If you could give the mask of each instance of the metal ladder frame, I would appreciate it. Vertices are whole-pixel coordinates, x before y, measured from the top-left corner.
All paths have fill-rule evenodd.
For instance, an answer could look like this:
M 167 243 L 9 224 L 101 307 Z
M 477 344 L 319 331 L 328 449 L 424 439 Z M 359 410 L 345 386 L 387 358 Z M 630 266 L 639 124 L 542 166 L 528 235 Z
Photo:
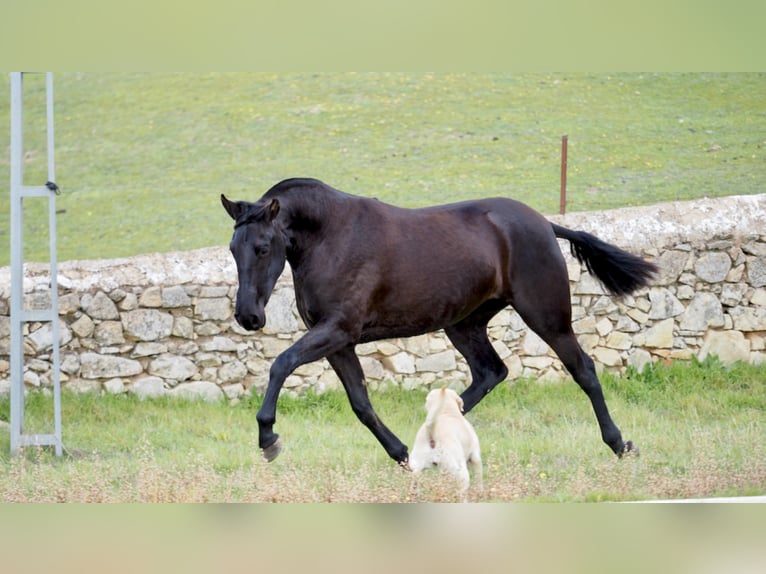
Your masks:
M 55 197 L 59 192 L 55 181 L 53 114 L 53 79 L 51 71 L 46 73 L 47 150 L 48 182 L 41 186 L 24 186 L 23 81 L 24 72 L 12 72 L 11 77 L 11 143 L 10 148 L 11 236 L 11 291 L 10 314 L 11 321 L 10 354 L 11 407 L 10 416 L 11 438 L 10 447 L 11 455 L 17 455 L 24 446 L 54 446 L 56 456 L 61 456 L 63 451 L 62 434 L 60 372 L 60 344 L 58 310 L 58 294 L 56 244 L 56 216 Z M 51 356 L 53 385 L 54 430 L 52 434 L 25 434 L 24 341 L 23 325 L 28 322 L 51 322 L 52 346 Z M 50 294 L 51 308 L 42 310 L 25 310 L 23 286 L 24 273 L 23 228 L 23 198 L 48 197 L 48 220 L 50 263 Z

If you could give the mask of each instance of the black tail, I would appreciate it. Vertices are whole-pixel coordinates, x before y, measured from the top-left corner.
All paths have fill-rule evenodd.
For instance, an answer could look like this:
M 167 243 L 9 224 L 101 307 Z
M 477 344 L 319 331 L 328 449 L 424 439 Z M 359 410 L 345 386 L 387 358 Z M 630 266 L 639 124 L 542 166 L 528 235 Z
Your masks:
M 580 262 L 585 264 L 589 272 L 598 279 L 610 293 L 617 296 L 628 295 L 640 288 L 648 285 L 651 278 L 657 271 L 657 267 L 652 263 L 607 243 L 586 232 L 571 230 L 555 224 L 551 224 L 554 232 L 557 237 L 570 241 L 572 254 Z

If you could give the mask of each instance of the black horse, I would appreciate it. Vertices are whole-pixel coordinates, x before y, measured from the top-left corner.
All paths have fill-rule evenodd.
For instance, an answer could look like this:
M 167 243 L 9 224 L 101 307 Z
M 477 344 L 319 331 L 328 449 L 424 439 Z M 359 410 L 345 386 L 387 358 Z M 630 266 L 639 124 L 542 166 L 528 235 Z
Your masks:
M 278 397 L 286 377 L 301 365 L 326 357 L 346 390 L 353 411 L 395 461 L 406 467 L 409 450 L 383 423 L 371 406 L 355 345 L 385 338 L 409 337 L 442 329 L 470 366 L 472 381 L 462 396 L 466 413 L 507 376 L 507 369 L 488 340 L 487 325 L 491 318 L 508 305 L 552 348 L 591 401 L 604 442 L 619 456 L 633 449 L 611 419 L 592 360 L 582 350 L 572 330 L 568 272 L 556 237 L 570 241 L 573 254 L 616 296 L 628 294 L 647 284 L 656 267 L 651 263 L 608 244 L 587 233 L 555 225 L 523 203 L 505 198 L 486 199 L 418 209 L 407 209 L 344 193 L 314 179 L 289 179 L 276 184 L 256 202 L 232 201 L 221 195 L 222 205 L 235 222 L 230 248 L 237 266 L 239 284 L 234 317 L 243 328 L 255 331 L 265 326 L 265 306 L 287 260 L 292 270 L 298 312 L 309 329 L 303 337 L 276 358 L 270 370 L 268 386 L 257 419 L 259 427 L 259 445 L 266 460 L 274 460 L 281 448 L 279 435 L 273 432 Z

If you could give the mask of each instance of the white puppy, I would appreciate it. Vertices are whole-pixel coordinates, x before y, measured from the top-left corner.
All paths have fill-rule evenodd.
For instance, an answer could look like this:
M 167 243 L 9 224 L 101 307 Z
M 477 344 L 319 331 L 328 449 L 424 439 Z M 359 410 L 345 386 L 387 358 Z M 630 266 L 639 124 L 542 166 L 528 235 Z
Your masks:
M 454 390 L 443 387 L 429 392 L 426 398 L 425 405 L 427 413 L 426 421 L 417 432 L 414 445 L 409 457 L 409 467 L 415 475 L 430 466 L 437 466 L 458 480 L 463 493 L 467 490 L 470 482 L 468 463 L 479 485 L 482 479 L 482 465 L 479 440 L 473 427 L 463 415 L 463 401 Z

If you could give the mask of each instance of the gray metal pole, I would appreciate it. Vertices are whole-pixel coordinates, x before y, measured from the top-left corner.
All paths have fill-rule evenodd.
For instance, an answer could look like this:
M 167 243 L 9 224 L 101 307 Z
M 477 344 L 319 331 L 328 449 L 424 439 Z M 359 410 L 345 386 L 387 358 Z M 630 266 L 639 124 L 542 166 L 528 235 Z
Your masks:
M 46 74 L 46 98 L 48 181 L 44 186 L 25 186 L 23 171 L 23 72 L 11 73 L 11 398 L 11 455 L 17 454 L 23 445 L 53 445 L 57 456 L 63 455 L 61 411 L 60 372 L 60 347 L 58 308 L 56 221 L 55 196 L 58 192 L 55 182 L 52 73 Z M 23 324 L 30 321 L 51 322 L 52 344 L 51 365 L 53 378 L 54 434 L 25 434 L 24 429 L 25 410 L 24 405 L 24 383 Z M 23 279 L 24 275 L 23 246 L 23 201 L 24 197 L 47 197 L 48 203 L 50 281 L 51 308 L 39 311 L 25 311 L 23 307 Z
M 10 151 L 11 215 L 11 331 L 10 345 L 11 405 L 10 421 L 11 425 L 11 442 L 10 447 L 12 455 L 18 454 L 21 436 L 24 428 L 23 338 L 22 327 L 23 323 L 21 319 L 23 302 L 23 226 L 22 217 L 23 201 L 21 190 L 23 183 L 23 77 L 21 72 L 11 73 L 11 147 Z
M 54 407 L 54 444 L 56 456 L 62 456 L 63 447 L 62 441 L 60 370 L 60 343 L 58 309 L 57 255 L 56 196 L 58 192 L 54 185 L 48 198 L 49 208 L 49 236 L 51 305 L 52 347 L 52 364 Z M 53 74 L 47 71 L 46 78 L 47 149 L 48 169 L 48 184 L 56 181 L 55 175 L 54 140 Z

